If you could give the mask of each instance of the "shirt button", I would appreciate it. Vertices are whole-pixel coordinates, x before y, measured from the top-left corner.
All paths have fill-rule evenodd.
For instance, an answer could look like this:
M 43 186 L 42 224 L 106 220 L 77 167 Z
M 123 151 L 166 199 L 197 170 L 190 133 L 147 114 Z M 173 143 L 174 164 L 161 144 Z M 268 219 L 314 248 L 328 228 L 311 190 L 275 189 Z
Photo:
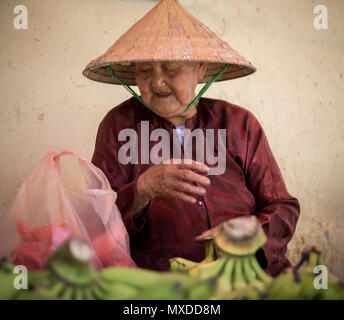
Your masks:
M 198 201 L 199 206 L 202 206 L 202 202 L 200 201 Z

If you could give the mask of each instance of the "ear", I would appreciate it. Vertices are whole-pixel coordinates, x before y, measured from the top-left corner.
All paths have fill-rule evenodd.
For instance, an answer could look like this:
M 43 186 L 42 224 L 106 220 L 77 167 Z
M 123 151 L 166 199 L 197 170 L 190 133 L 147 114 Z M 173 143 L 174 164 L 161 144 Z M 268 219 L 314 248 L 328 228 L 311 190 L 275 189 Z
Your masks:
M 201 62 L 198 70 L 198 80 L 201 81 L 199 80 L 203 79 L 204 76 L 206 72 L 207 68 L 207 63 L 205 62 Z

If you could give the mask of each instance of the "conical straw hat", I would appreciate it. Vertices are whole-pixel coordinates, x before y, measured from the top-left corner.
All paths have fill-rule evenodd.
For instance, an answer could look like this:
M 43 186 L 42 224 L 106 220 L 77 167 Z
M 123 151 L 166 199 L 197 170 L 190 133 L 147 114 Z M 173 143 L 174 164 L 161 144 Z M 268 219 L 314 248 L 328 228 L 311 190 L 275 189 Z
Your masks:
M 254 66 L 208 28 L 188 12 L 174 0 L 162 0 L 125 33 L 102 55 L 90 62 L 83 71 L 83 75 L 90 79 L 105 83 L 120 84 L 110 73 L 105 66 L 110 65 L 120 78 L 130 85 L 136 85 L 135 74 L 135 62 L 154 61 L 189 61 L 208 62 L 207 73 L 200 82 L 206 82 L 223 69 L 226 64 L 231 64 L 231 68 L 227 69 L 216 81 L 222 81 L 246 76 L 256 71 Z

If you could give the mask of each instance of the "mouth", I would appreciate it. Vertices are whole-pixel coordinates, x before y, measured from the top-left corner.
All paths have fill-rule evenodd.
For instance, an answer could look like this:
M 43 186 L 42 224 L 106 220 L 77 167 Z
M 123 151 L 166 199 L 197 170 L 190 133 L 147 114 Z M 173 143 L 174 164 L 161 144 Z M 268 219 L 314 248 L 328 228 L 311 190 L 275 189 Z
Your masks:
M 161 99 L 169 97 L 171 94 L 172 93 L 155 93 L 157 97 Z

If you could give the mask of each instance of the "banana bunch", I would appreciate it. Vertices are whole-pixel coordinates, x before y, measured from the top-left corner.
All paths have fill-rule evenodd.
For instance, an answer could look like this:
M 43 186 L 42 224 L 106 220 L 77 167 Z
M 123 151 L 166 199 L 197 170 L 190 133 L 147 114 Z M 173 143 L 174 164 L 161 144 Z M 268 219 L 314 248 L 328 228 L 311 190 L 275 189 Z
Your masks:
M 87 243 L 78 238 L 71 238 L 62 244 L 48 259 L 43 272 L 30 272 L 32 280 L 32 284 L 29 290 L 22 290 L 15 299 L 36 300 L 52 300 L 61 299 L 66 300 L 75 299 L 79 300 L 84 299 L 94 299 L 101 298 L 105 290 L 102 287 L 102 282 L 98 274 L 92 264 L 93 251 Z
M 221 224 L 214 229 L 214 240 L 217 256 L 225 260 L 225 266 L 222 273 L 218 277 L 219 280 L 216 293 L 213 298 L 220 299 L 260 299 L 264 298 L 267 286 L 271 283 L 273 279 L 269 275 L 264 272 L 256 258 L 255 253 L 266 241 L 266 237 L 257 217 L 252 215 L 229 220 Z
M 14 286 L 14 280 L 16 276 L 13 265 L 4 261 L 0 263 L 0 299 L 88 299 L 123 299 L 145 299 L 152 300 L 159 299 L 178 300 L 208 299 L 344 299 L 344 284 L 330 274 L 328 280 L 328 289 L 316 289 L 314 285 L 314 267 L 323 263 L 320 253 L 313 247 L 305 250 L 299 263 L 274 279 L 265 273 L 257 261 L 255 253 L 265 242 L 266 238 L 258 219 L 254 216 L 249 216 L 229 220 L 198 236 L 196 240 L 205 242 L 205 258 L 200 262 L 194 262 L 180 257 L 170 259 L 170 271 L 160 272 L 137 268 L 115 267 L 104 268 L 98 272 L 94 269 L 92 262 L 93 252 L 90 246 L 80 238 L 71 238 L 65 242 L 48 258 L 44 270 L 28 273 L 28 290 L 17 290 Z
M 47 260 L 44 271 L 36 272 L 29 272 L 29 290 L 16 290 L 13 285 L 13 280 L 16 275 L 12 272 L 14 266 L 10 264 L 4 263 L 0 264 L 0 292 L 5 292 L 6 296 L 0 298 L 7 299 L 46 300 L 61 300 L 122 299 L 187 299 L 187 293 L 186 289 L 196 284 L 195 280 L 186 275 L 167 272 L 157 272 L 143 269 L 120 267 L 111 267 L 105 268 L 98 272 L 94 269 L 92 264 L 93 252 L 90 246 L 85 242 L 78 238 L 71 238 L 62 244 Z
M 315 277 L 318 275 L 314 273 L 315 267 L 324 264 L 320 252 L 314 247 L 308 247 L 303 250 L 301 259 L 293 268 L 289 268 L 283 273 L 276 277 L 267 290 L 267 299 L 274 300 L 344 300 L 344 283 L 332 275 L 328 274 L 328 283 L 327 288 L 321 289 L 323 288 L 317 289 L 315 286 Z
M 255 256 L 255 252 L 265 243 L 266 238 L 257 218 L 254 216 L 236 218 L 229 220 L 210 230 L 208 230 L 195 239 L 205 241 L 205 258 L 199 263 L 187 260 L 179 257 L 170 259 L 170 270 L 174 272 L 185 273 L 197 279 L 199 283 L 203 283 L 204 292 L 202 297 L 208 296 L 209 299 L 259 299 L 263 297 L 268 284 L 272 282 L 272 278 L 265 273 L 260 266 Z M 191 299 L 198 296 L 197 294 L 189 295 Z
M 99 274 L 106 290 L 106 299 L 136 299 L 145 300 L 166 299 L 170 300 L 179 299 L 186 299 L 186 288 L 196 283 L 196 281 L 185 274 L 181 274 L 169 272 L 160 272 L 143 269 L 128 268 L 120 267 L 109 267 L 101 270 Z

